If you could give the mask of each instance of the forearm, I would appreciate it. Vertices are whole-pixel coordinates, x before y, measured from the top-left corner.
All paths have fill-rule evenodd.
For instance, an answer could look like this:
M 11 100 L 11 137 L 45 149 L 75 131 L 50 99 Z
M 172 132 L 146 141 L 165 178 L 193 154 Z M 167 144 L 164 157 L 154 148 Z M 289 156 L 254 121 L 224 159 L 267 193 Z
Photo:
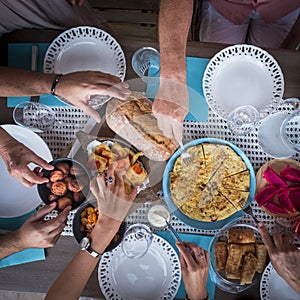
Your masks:
M 0 67 L 0 96 L 4 97 L 13 96 L 25 96 L 45 94 L 50 93 L 51 86 L 55 76 L 55 74 L 46 74 L 22 69 L 18 69 L 7 67 Z
M 177 79 L 185 83 L 186 79 L 186 63 L 185 59 L 186 53 L 186 47 L 188 34 L 193 12 L 193 0 L 162 0 L 160 5 L 159 22 L 159 32 L 160 52 L 161 58 L 160 62 L 161 66 L 161 76 L 170 79 Z
M 5 235 L 0 236 L 0 259 L 2 259 L 10 255 L 18 252 L 22 250 L 24 250 L 24 248 L 22 245 L 19 240 L 18 233 L 17 231 L 13 231 L 15 232 L 10 232 L 5 234 Z
M 13 137 L 7 133 L 6 129 L 5 131 L 1 126 L 0 128 L 0 149 L 13 139 Z

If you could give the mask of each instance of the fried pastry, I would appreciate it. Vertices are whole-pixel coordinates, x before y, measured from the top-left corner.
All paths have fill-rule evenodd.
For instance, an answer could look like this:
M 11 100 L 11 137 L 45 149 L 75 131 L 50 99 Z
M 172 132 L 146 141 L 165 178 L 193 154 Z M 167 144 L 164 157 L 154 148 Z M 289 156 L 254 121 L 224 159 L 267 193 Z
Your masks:
M 242 258 L 243 252 L 241 247 L 237 244 L 229 244 L 228 249 L 228 255 L 226 265 L 226 277 L 229 274 L 233 275 L 234 274 L 239 274 L 239 269 L 242 263 Z
M 254 231 L 247 229 L 242 229 L 230 228 L 228 232 L 228 243 L 244 244 L 249 243 L 255 243 Z
M 257 261 L 256 270 L 258 273 L 262 273 L 263 272 L 266 265 L 267 255 L 267 250 L 264 244 L 256 244 L 256 253 Z
M 55 167 L 57 169 L 62 172 L 63 172 L 63 174 L 67 176 L 69 174 L 70 168 L 69 164 L 64 162 L 60 162 L 56 164 Z
M 62 180 L 65 176 L 65 175 L 62 171 L 58 170 L 54 170 L 56 171 L 53 171 L 50 173 L 49 180 L 54 183 L 55 182 Z
M 62 210 L 68 206 L 71 206 L 72 204 L 72 200 L 68 197 L 64 197 L 60 198 L 57 202 L 57 205 L 60 210 Z
M 51 187 L 51 191 L 54 195 L 61 196 L 65 195 L 67 191 L 67 185 L 63 182 L 61 181 L 57 181 L 59 182 L 54 182 Z
M 215 244 L 215 248 L 214 252 L 216 264 L 217 270 L 219 270 L 220 271 L 225 269 L 227 258 L 227 243 L 225 242 L 218 242 Z
M 241 275 L 240 284 L 242 285 L 247 284 L 251 284 L 256 271 L 257 261 L 257 259 L 253 254 L 249 253 L 244 258 L 244 260 Z

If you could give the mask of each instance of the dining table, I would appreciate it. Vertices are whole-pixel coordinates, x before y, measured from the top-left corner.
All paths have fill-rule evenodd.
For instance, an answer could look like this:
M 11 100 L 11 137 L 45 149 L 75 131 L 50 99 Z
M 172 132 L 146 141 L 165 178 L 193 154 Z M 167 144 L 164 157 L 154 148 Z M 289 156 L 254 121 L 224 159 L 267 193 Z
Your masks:
M 46 259 L 39 261 L 7 267 L 0 269 L 0 290 L 6 291 L 40 293 L 46 293 L 51 285 L 79 249 L 79 245 L 74 238 L 72 231 L 72 214 L 68 217 L 68 222 L 57 243 L 54 247 L 46 249 Z M 240 148 L 250 160 L 256 173 L 265 162 L 271 159 L 260 147 L 257 140 L 257 128 L 246 136 L 236 136 L 229 131 L 225 120 L 219 117 L 209 108 L 207 122 L 185 121 L 183 135 L 184 142 L 205 137 L 212 137 L 227 140 Z M 39 134 L 47 144 L 54 158 L 77 155 L 71 150 L 79 130 L 86 130 L 86 124 L 91 120 L 83 112 L 72 106 L 53 107 L 59 120 L 65 121 L 63 128 L 55 128 L 50 131 Z M 300 51 L 295 51 L 284 49 L 266 49 L 276 60 L 281 67 L 284 77 L 284 98 L 299 97 L 300 93 Z M 49 43 L 61 32 L 57 30 L 35 30 L 23 29 L 4 36 L 0 39 L 1 56 L 0 61 L 1 65 L 7 65 L 8 50 L 7 45 L 13 43 Z M 131 66 L 131 59 L 135 51 L 141 47 L 148 46 L 160 49 L 157 41 L 146 39 L 130 37 L 116 37 L 123 50 L 126 58 L 126 75 L 125 80 L 129 82 L 137 77 Z M 211 59 L 216 54 L 228 45 L 212 43 L 196 42 L 187 42 L 187 56 Z M 246 299 L 256 300 L 260 299 L 260 287 L 258 282 L 242 293 L 234 294 L 223 291 L 216 286 L 214 300 L 222 299 L 231 300 Z M 105 299 L 99 287 L 96 267 L 83 292 L 82 296 L 98 299 Z M 218 231 L 214 230 L 203 230 L 187 226 L 173 215 L 171 223 L 178 232 L 212 236 Z M 146 215 L 149 205 L 146 201 L 137 210 L 127 217 L 127 223 L 147 223 Z M 0 99 L 0 124 L 13 124 L 12 112 L 13 108 L 9 108 L 5 98 Z M 271 230 L 275 223 L 275 219 L 262 211 L 256 204 L 252 203 L 253 212 L 257 219 L 266 223 L 267 227 Z M 148 197 L 151 198 L 151 194 L 161 195 L 161 181 L 152 190 Z M 132 88 L 142 91 L 146 90 L 146 83 L 139 81 Z M 107 137 L 112 133 L 106 125 L 102 124 L 102 134 Z M 89 127 L 89 134 L 98 134 L 99 128 L 95 125 Z M 292 156 L 295 160 L 300 161 L 299 153 Z M 105 112 L 105 106 L 99 110 L 102 116 Z M 245 216 L 245 222 L 251 222 L 251 217 Z M 279 110 L 288 110 L 284 105 Z M 203 84 L 199 79 L 199 85 Z

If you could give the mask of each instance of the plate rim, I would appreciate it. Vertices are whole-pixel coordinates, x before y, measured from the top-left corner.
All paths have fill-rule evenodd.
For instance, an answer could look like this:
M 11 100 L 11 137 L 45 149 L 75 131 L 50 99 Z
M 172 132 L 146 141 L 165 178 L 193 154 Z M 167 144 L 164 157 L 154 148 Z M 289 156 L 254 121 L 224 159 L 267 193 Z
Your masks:
M 173 168 L 173 166 L 176 160 L 181 154 L 181 150 L 177 149 L 169 160 L 166 166 L 163 174 L 162 185 L 163 192 L 166 203 L 170 211 L 180 220 L 184 223 L 194 228 L 208 231 L 221 229 L 222 227 L 231 222 L 238 220 L 244 216 L 244 212 L 240 210 L 236 212 L 227 218 L 218 221 L 212 222 L 207 222 L 195 220 L 190 218 L 182 213 L 176 205 L 172 199 L 170 192 L 169 183 L 169 173 Z M 185 144 L 184 147 L 186 149 L 190 147 L 198 145 L 206 142 L 210 143 L 226 145 L 230 147 L 242 158 L 250 172 L 250 186 L 249 195 L 246 203 L 250 205 L 253 200 L 254 194 L 255 196 L 256 182 L 255 171 L 250 161 L 243 151 L 235 145 L 228 141 L 216 138 L 201 138 L 199 139 L 193 140 Z
M 167 298 L 163 298 L 163 299 L 167 299 L 169 300 L 174 299 L 179 289 L 181 282 L 182 277 L 180 265 L 179 257 L 177 253 L 170 243 L 166 240 L 158 235 L 153 233 L 153 238 L 152 243 L 157 243 L 158 246 L 162 246 L 159 244 L 162 242 L 166 244 L 172 253 L 173 260 L 174 259 L 176 259 L 176 267 L 173 262 L 171 265 L 174 269 L 170 271 L 172 277 L 173 276 L 175 272 L 177 276 L 177 282 L 175 282 L 175 280 L 172 280 L 169 285 L 169 289 L 172 285 L 174 281 L 176 284 L 175 288 L 172 288 L 172 294 L 171 296 Z M 113 257 L 117 251 L 122 251 L 121 247 L 121 243 L 117 247 L 110 251 L 103 254 L 99 263 L 97 275 L 98 275 L 98 283 L 103 294 L 106 297 L 109 292 L 104 286 L 103 279 L 102 281 L 100 277 L 101 267 L 104 262 L 105 259 L 106 261 L 109 257 Z M 112 298 L 116 300 L 119 299 L 123 300 L 125 299 L 121 296 L 116 294 L 116 298 Z M 169 252 L 163 252 L 168 255 L 169 255 Z M 162 247 L 161 251 L 165 250 Z M 176 270 L 176 272 L 173 271 Z M 110 296 L 112 296 L 111 293 Z M 109 265 L 111 264 L 106 264 Z
M 45 154 L 50 156 L 48 157 L 51 157 L 50 161 L 53 160 L 53 157 L 48 145 L 47 144 L 40 136 L 31 130 L 27 128 L 18 125 L 12 124 L 2 124 L 0 125 L 5 131 L 7 128 L 11 128 L 14 130 L 18 131 L 22 131 L 26 133 L 35 137 L 39 142 L 45 146 L 45 152 L 47 149 L 47 154 Z M 12 218 L 19 217 L 26 214 L 30 212 L 38 206 L 39 204 L 36 205 L 36 206 L 21 213 L 19 213 L 12 215 L 6 216 L 0 215 L 0 218 Z M 31 188 L 36 191 L 36 192 L 38 196 L 37 186 L 36 184 L 36 186 Z M 14 139 L 15 137 L 11 133 L 7 131 Z M 41 199 L 40 198 L 40 203 L 43 203 Z M 29 146 L 24 145 L 27 147 Z M 27 139 L 30 140 L 30 138 Z
M 211 81 L 215 71 L 211 71 L 217 69 L 219 65 L 225 61 L 226 63 L 226 57 L 225 53 L 230 51 L 236 54 L 231 54 L 230 57 L 239 56 L 238 54 L 243 53 L 245 57 L 249 56 L 249 52 L 260 52 L 267 60 L 272 62 L 268 64 L 272 64 L 278 71 L 276 81 L 280 81 L 282 87 L 280 92 L 279 99 L 275 101 L 273 94 L 272 100 L 263 108 L 259 112 L 262 119 L 273 112 L 280 104 L 283 97 L 285 84 L 284 80 L 284 76 L 280 66 L 276 59 L 269 53 L 265 50 L 259 47 L 253 45 L 243 44 L 239 44 L 226 47 L 221 50 L 213 56 L 207 65 L 204 72 L 202 80 L 202 84 L 204 97 L 210 108 L 219 116 L 224 119 L 226 119 L 229 113 L 225 112 L 224 109 L 217 108 L 214 102 L 211 92 L 210 84 L 206 83 Z M 271 108 L 271 104 L 276 104 L 275 107 Z M 271 77 L 273 77 L 273 75 L 270 71 Z

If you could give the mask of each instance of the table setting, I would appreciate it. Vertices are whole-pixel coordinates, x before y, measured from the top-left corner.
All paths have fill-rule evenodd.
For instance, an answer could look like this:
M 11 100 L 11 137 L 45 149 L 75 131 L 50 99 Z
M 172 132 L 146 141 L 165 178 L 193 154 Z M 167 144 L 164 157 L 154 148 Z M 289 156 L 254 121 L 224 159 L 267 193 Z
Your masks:
M 127 216 L 115 242 L 101 257 L 97 271 L 98 286 L 105 299 L 184 299 L 186 294 L 182 280 L 176 239 L 191 242 L 210 252 L 211 262 L 207 286 L 209 299 L 219 299 L 220 295 L 230 295 L 228 299 L 237 299 L 238 295 L 246 295 L 248 289 L 259 288 L 260 299 L 280 299 L 282 289 L 289 290 L 290 300 L 300 298 L 276 272 L 267 258 L 262 272 L 254 274 L 254 283 L 224 285 L 225 280 L 218 280 L 219 273 L 214 264 L 214 239 L 229 226 L 239 225 L 255 230 L 255 243 L 262 244 L 255 221 L 264 222 L 270 232 L 279 227 L 293 233 L 295 244 L 300 245 L 299 235 L 292 231 L 299 230 L 299 205 L 292 198 L 291 189 L 285 188 L 290 197 L 292 207 L 282 203 L 284 214 L 260 204 L 256 198 L 257 193 L 268 185 L 260 186 L 267 161 L 279 177 L 282 173 L 275 168 L 285 159 L 297 170 L 299 162 L 299 143 L 298 138 L 299 124 L 298 98 L 284 99 L 285 87 L 285 70 L 268 51 L 249 45 L 228 46 L 209 57 L 187 56 L 187 84 L 189 88 L 190 110 L 183 124 L 183 148 L 195 159 L 188 163 L 181 162 L 183 149 L 172 149 L 167 159 L 154 161 L 139 145 L 129 140 L 108 121 L 97 124 L 79 109 L 69 104 L 67 100 L 50 95 L 40 95 L 38 103 L 50 108 L 55 116 L 55 122 L 49 127 L 38 127 L 32 123 L 32 113 L 30 125 L 15 121 L 16 125 L 6 124 L 1 126 L 13 136 L 49 162 L 64 160 L 81 165 L 92 175 L 102 171 L 94 161 L 102 156 L 96 148 L 102 146 L 113 152 L 118 143 L 133 155 L 142 152 L 141 156 L 130 162 L 128 170 L 137 163 L 149 179 L 137 180 L 140 189 L 136 204 Z M 12 43 L 8 45 L 8 66 L 31 69 L 32 45 L 37 46 L 38 55 L 37 70 L 46 73 L 67 73 L 80 70 L 95 70 L 110 73 L 133 86 L 146 85 L 145 89 L 133 95 L 133 101 L 140 101 L 146 106 L 142 99 L 153 100 L 159 84 L 159 51 L 145 43 L 131 57 L 132 61 L 128 61 L 125 46 L 103 30 L 85 26 L 81 26 L 64 31 L 50 43 Z M 200 170 L 195 167 L 200 160 L 206 168 L 212 166 L 205 184 L 212 183 L 207 202 L 201 207 L 208 210 L 217 197 L 216 191 L 229 189 L 226 178 L 247 172 L 245 189 L 239 185 L 232 188 L 239 191 L 240 202 L 234 202 L 233 198 L 236 194 L 226 194 L 226 199 L 234 208 L 225 213 L 197 217 L 186 203 L 177 198 L 177 189 L 172 187 L 174 170 L 178 167 L 180 171 L 186 167 L 192 170 L 184 179 L 188 187 L 195 189 L 201 176 L 192 178 Z M 11 202 L 2 202 L 0 208 L 0 230 L 15 230 L 8 221 L 21 225 L 35 210 L 49 201 L 49 187 L 43 193 L 40 186 L 27 189 L 20 184 L 19 189 L 7 190 L 5 197 L 13 198 Z M 61 236 L 76 240 L 78 247 L 88 232 L 80 229 L 84 208 L 91 207 L 97 211 L 92 195 L 87 191 L 84 199 L 77 205 L 73 196 L 72 208 Z M 139 257 L 130 257 L 124 249 L 128 229 L 139 224 L 139 233 L 148 230 L 151 237 L 145 253 Z M 165 219 L 166 227 L 155 227 L 149 220 L 149 210 L 160 204 L 170 213 Z M 10 262 L 0 261 L 0 267 L 20 264 L 28 261 L 47 260 L 43 249 L 27 249 L 36 251 L 26 260 L 26 254 Z M 107 96 L 92 95 L 90 103 L 103 114 L 107 113 L 115 100 Z M 135 55 L 145 50 L 155 52 L 154 57 L 147 58 L 147 67 L 139 74 Z M 277 131 L 272 133 L 273 145 L 267 139 L 272 127 L 262 128 L 276 114 L 284 115 Z M 14 108 L 25 102 L 34 105 L 29 97 L 8 97 L 7 107 Z M 19 184 L 7 173 L 1 172 L 2 181 L 9 186 Z M 230 158 L 239 159 L 240 169 L 231 168 Z M 274 149 L 279 142 L 286 148 L 283 154 Z M 129 63 L 136 72 L 131 78 L 127 77 Z M 58 212 L 52 212 L 45 219 L 55 218 Z M 279 207 L 282 202 L 269 200 Z M 200 207 L 201 192 L 196 204 Z M 300 180 L 296 178 L 294 182 L 297 188 Z M 133 248 L 139 250 L 136 240 Z M 218 209 L 219 201 L 214 208 L 214 213 Z M 193 197 L 186 192 L 184 198 Z M 22 201 L 22 205 L 16 205 L 16 201 Z M 248 207 L 254 217 L 246 211 Z M 275 288 L 278 284 L 283 288 Z

